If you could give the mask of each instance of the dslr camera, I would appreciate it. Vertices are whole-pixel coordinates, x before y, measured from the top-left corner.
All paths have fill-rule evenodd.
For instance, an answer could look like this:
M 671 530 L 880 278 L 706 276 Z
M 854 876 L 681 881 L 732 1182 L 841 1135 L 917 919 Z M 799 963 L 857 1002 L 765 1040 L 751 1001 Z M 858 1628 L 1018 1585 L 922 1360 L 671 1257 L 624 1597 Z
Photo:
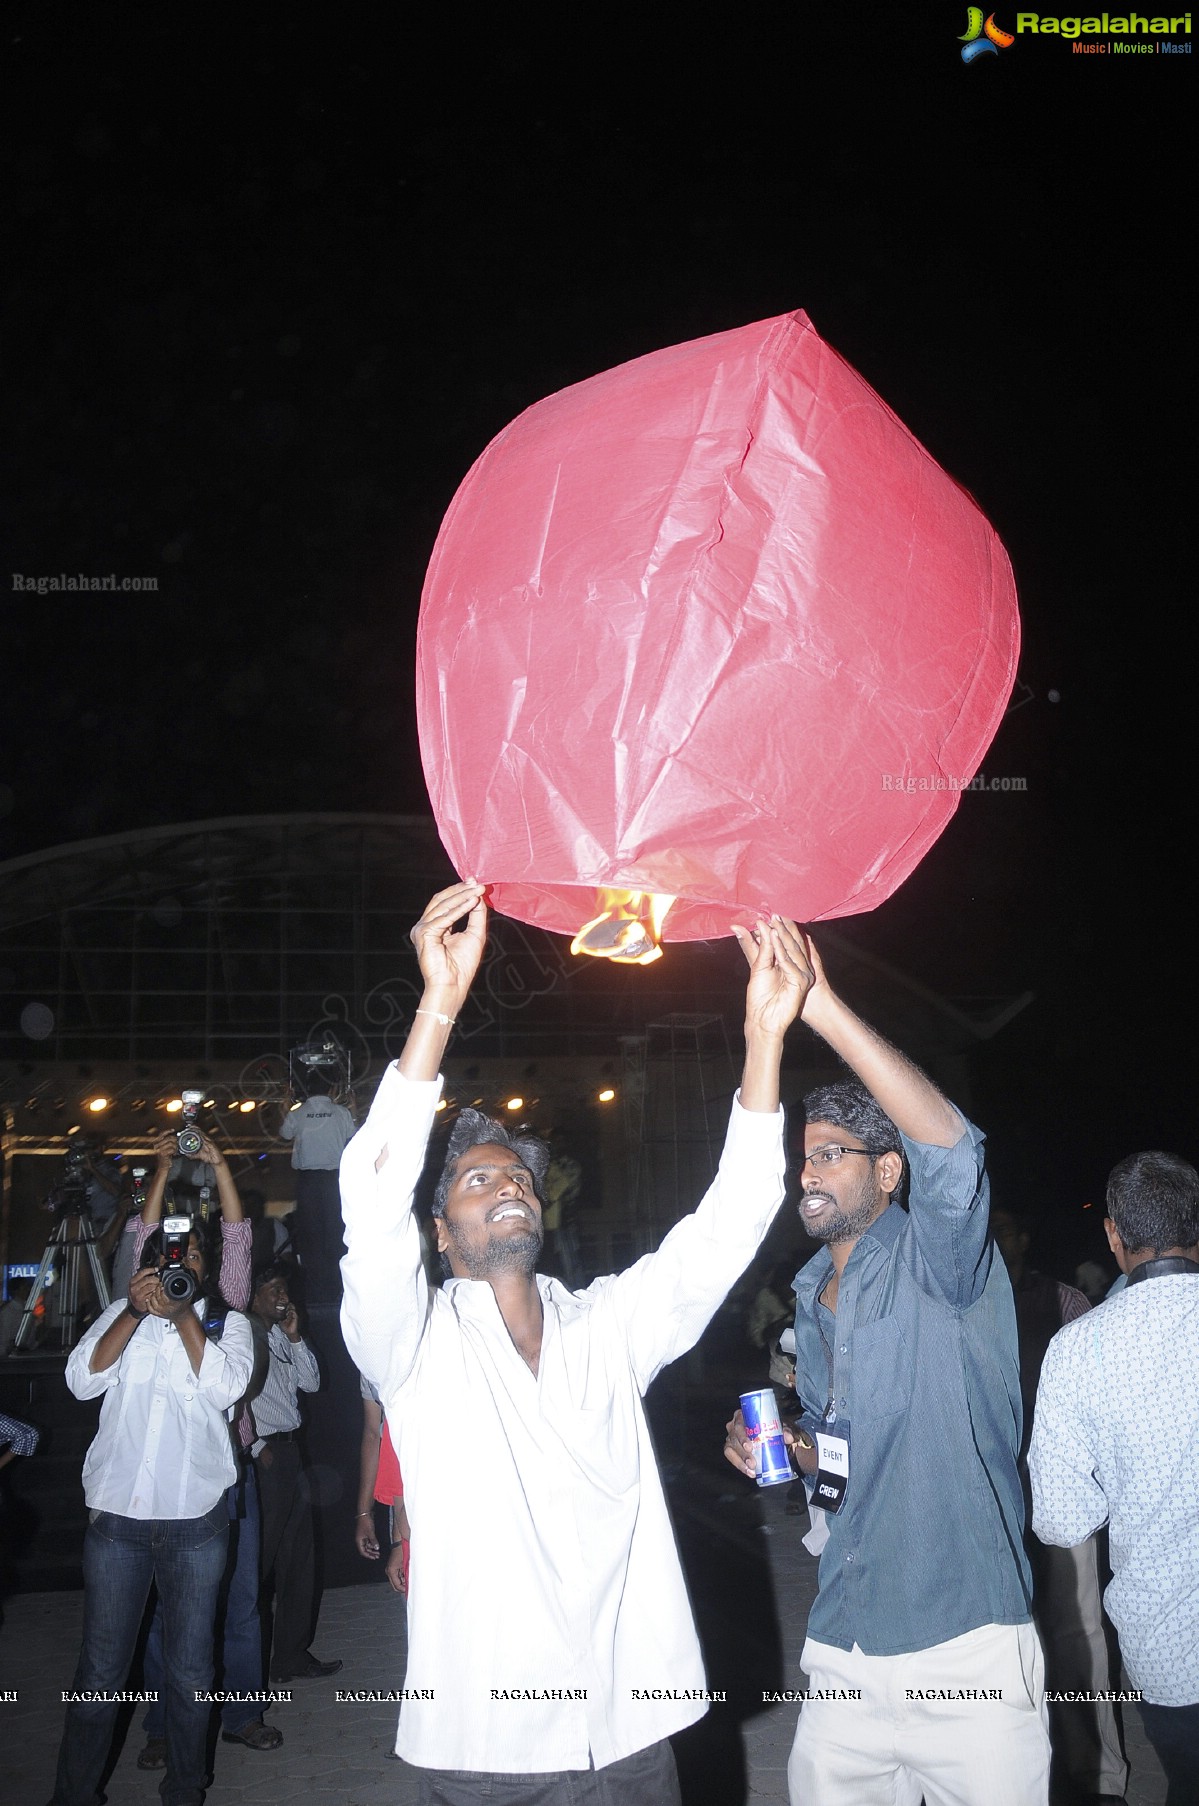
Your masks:
M 195 1274 L 184 1264 L 193 1227 L 192 1218 L 188 1216 L 166 1216 L 162 1223 L 162 1242 L 166 1260 L 158 1275 L 164 1292 L 173 1303 L 190 1302 L 197 1296 L 199 1288 Z
M 175 1134 L 179 1155 L 191 1158 L 198 1156 L 201 1150 L 203 1138 L 196 1122 L 205 1093 L 199 1090 L 185 1090 L 181 1092 L 182 1108 L 181 1125 Z

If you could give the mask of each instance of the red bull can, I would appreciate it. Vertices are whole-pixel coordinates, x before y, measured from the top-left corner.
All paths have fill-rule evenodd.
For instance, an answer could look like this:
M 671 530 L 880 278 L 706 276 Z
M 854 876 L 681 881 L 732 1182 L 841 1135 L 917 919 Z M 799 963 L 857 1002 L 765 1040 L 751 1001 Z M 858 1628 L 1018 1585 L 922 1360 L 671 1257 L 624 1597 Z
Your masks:
M 777 1401 L 773 1387 L 740 1395 L 740 1403 L 748 1439 L 753 1445 L 758 1486 L 767 1486 L 791 1481 L 795 1476 L 783 1436 Z

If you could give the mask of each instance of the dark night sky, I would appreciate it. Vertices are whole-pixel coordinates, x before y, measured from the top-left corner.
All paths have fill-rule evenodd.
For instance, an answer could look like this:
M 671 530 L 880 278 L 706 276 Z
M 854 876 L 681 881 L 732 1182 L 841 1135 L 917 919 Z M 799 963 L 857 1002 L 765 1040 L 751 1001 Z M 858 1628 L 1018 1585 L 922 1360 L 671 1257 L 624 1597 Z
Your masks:
M 980 1062 L 1008 1185 L 1033 1203 L 1064 1187 L 1085 1197 L 1120 1153 L 1155 1142 L 1195 1153 L 1189 1103 L 1191 761 L 1184 684 L 1182 421 L 1191 407 L 1191 322 L 1182 317 L 1182 236 L 1189 231 L 1193 58 L 1085 56 L 1042 36 L 966 67 L 958 56 L 965 6 L 853 7 L 769 5 L 470 11 L 431 27 L 377 7 L 316 15 L 284 8 L 16 7 L 5 55 L 5 192 L 8 198 L 8 571 L 158 577 L 156 597 L 10 596 L 6 619 L 0 858 L 143 825 L 294 808 L 395 811 L 427 808 L 411 713 L 413 633 L 422 575 L 442 513 L 471 460 L 512 415 L 547 392 L 653 348 L 800 306 L 982 505 L 1013 556 L 1026 628 L 1020 691 L 984 767 L 1029 778 L 1026 796 L 967 797 L 939 844 L 897 897 L 848 932 L 937 988 L 956 995 L 1037 991 L 1037 1001 Z

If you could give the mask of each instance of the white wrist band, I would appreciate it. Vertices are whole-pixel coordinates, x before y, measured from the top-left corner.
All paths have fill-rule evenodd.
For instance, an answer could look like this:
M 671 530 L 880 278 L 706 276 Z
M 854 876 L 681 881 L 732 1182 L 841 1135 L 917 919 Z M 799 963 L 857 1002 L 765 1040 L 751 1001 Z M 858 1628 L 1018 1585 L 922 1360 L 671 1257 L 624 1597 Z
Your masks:
M 451 1026 L 456 1022 L 456 1018 L 434 1010 L 418 1007 L 414 1014 L 424 1014 L 435 1017 L 442 1026 Z

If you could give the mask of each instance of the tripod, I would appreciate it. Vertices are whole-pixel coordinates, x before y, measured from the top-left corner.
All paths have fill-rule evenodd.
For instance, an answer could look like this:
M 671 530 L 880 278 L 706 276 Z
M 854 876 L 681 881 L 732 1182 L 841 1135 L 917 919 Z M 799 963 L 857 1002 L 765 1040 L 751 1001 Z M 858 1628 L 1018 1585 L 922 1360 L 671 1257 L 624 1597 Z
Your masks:
M 111 1301 L 106 1275 L 96 1245 L 95 1231 L 88 1208 L 85 1204 L 65 1211 L 49 1236 L 14 1339 L 14 1349 L 21 1349 L 32 1335 L 36 1306 L 45 1291 L 50 1270 L 58 1265 L 61 1277 L 60 1333 L 62 1350 L 67 1351 L 74 1345 L 79 1304 L 80 1252 L 86 1250 L 99 1309 L 104 1310 Z M 78 1224 L 78 1234 L 71 1235 L 72 1223 Z M 61 1252 L 62 1258 L 60 1266 L 55 1257 Z

